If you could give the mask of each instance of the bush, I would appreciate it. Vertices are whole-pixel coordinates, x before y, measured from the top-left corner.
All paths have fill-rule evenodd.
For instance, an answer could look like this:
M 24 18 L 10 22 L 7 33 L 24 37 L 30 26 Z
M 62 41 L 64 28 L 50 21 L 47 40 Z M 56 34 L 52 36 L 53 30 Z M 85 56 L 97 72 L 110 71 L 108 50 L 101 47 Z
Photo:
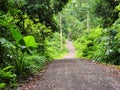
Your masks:
M 93 29 L 88 32 L 84 31 L 81 37 L 76 40 L 75 43 L 74 42 L 77 52 L 77 57 L 81 57 L 92 58 L 93 56 L 93 55 L 97 49 L 99 44 L 101 35 L 102 33 L 102 29 L 100 28 L 95 28 L 97 29 Z
M 105 52 L 104 50 L 104 56 L 102 57 L 103 61 L 105 61 L 107 63 L 118 65 L 120 65 L 120 45 L 119 47 L 120 43 L 120 38 L 119 40 L 120 32 L 119 34 L 120 30 L 119 32 L 120 28 L 119 26 L 120 24 L 116 22 L 120 21 L 118 20 L 117 20 L 112 27 L 108 28 L 105 30 L 104 31 L 104 38 L 105 38 L 103 42 L 106 44 L 103 44 L 105 48 L 104 47 Z
M 33 74 L 41 70 L 47 62 L 47 58 L 44 56 L 38 55 L 40 54 L 36 54 L 31 56 L 26 57 L 25 63 L 25 67 L 23 71 L 24 71 L 24 76 L 32 75 Z
M 120 28 L 119 23 L 120 20 L 118 19 L 113 25 L 113 26 L 109 28 L 103 29 L 98 28 L 91 30 L 90 31 L 87 35 L 85 31 L 82 36 L 83 37 L 78 38 L 75 42 L 75 46 L 77 49 L 77 57 L 84 57 L 95 60 L 95 61 L 108 63 L 118 65 L 120 65 L 120 38 L 119 40 L 120 36 L 120 30 L 119 32 Z
M 10 87 L 8 86 L 13 87 L 16 85 L 16 74 L 15 74 L 11 71 L 13 68 L 13 66 L 8 66 L 2 69 L 0 69 L 0 89 L 2 89 L 6 87 Z
M 20 79 L 27 76 L 35 73 L 42 69 L 45 64 L 49 62 L 53 59 L 59 57 L 65 50 L 63 46 L 63 49 L 60 49 L 60 37 L 59 33 L 53 33 L 50 27 L 47 27 L 39 22 L 40 20 L 36 17 L 35 16 L 34 20 L 29 18 L 30 17 L 26 14 L 21 16 L 25 18 L 23 19 L 25 20 L 21 21 L 17 14 L 13 18 L 9 12 L 5 14 L 6 13 L 2 13 L 2 15 L 0 10 L 0 50 L 3 52 L 0 52 L 0 68 L 3 68 L 9 66 L 14 66 L 14 68 L 13 72 L 8 70 L 9 71 L 7 71 L 3 69 L 0 70 L 0 88 L 3 88 L 9 85 L 12 86 L 14 85 L 14 81 L 17 79 Z M 65 39 L 62 40 L 64 40 L 63 43 L 65 43 Z M 30 52 L 33 51 L 34 51 L 34 53 Z M 37 42 L 37 43 L 35 42 L 36 40 Z M 21 10 L 20 13 L 21 15 Z M 29 53 L 29 57 L 28 55 Z
M 63 48 L 61 48 L 60 43 L 60 34 L 56 32 L 56 33 L 53 34 L 52 37 L 48 37 L 45 42 L 46 44 L 45 50 L 45 54 L 47 58 L 47 59 L 51 60 L 56 58 L 61 57 L 61 55 L 65 53 L 67 51 L 65 45 L 65 39 L 63 36 Z

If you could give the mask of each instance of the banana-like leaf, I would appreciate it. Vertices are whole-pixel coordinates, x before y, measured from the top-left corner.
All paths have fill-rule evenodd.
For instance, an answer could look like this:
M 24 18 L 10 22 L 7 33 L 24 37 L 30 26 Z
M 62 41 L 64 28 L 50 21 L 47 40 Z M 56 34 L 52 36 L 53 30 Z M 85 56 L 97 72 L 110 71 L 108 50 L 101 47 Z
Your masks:
M 11 28 L 12 35 L 15 40 L 15 41 L 19 42 L 18 41 L 22 39 L 22 35 L 21 34 L 18 30 L 12 29 Z
M 23 36 L 24 43 L 25 41 L 25 46 L 30 47 L 37 47 L 37 44 L 33 36 L 25 36 L 24 38 Z
M 21 34 L 18 30 L 19 29 L 16 29 L 15 25 L 13 25 L 8 22 L 1 19 L 0 20 L 0 25 L 7 27 L 11 32 L 12 33 L 12 37 L 16 40 L 15 41 L 19 42 L 18 41 L 22 39 L 22 35 Z

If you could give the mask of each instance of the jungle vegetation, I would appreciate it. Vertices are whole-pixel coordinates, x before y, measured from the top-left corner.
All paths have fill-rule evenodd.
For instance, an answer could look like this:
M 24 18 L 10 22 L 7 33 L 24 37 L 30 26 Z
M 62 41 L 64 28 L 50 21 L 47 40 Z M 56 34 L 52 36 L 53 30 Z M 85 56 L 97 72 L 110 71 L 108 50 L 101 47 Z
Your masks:
M 43 68 L 46 64 L 50 62 L 56 58 L 60 57 L 67 52 L 65 45 L 66 39 L 72 40 L 77 51 L 76 54 L 77 58 L 86 58 L 98 62 L 117 65 L 120 65 L 120 0 L 0 0 L 0 89 L 11 88 L 17 86 L 17 82 L 24 78 L 37 72 Z M 63 34 L 62 40 L 63 44 L 62 49 L 60 42 L 60 22 L 61 22 Z M 61 21 L 59 20 L 61 16 Z

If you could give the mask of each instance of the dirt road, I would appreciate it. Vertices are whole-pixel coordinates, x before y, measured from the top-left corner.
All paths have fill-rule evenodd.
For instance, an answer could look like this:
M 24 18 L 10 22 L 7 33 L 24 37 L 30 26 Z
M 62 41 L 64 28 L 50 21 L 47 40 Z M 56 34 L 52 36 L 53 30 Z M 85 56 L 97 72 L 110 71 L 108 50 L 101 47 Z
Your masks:
M 69 58 L 67 59 L 71 58 L 69 59 L 74 58 L 75 58 L 75 49 L 71 41 L 67 41 L 66 43 L 66 47 L 67 47 L 69 52 L 68 53 L 65 57 L 62 58 L 64 59 Z
M 119 76 L 120 74 L 113 75 L 113 73 L 109 72 L 110 71 L 108 70 L 112 68 L 103 68 L 105 66 L 103 66 L 91 61 L 83 59 L 75 59 L 72 57 L 71 56 L 73 55 L 74 57 L 74 54 L 69 54 L 72 53 L 71 50 L 75 51 L 72 48 L 67 56 L 62 59 L 56 60 L 49 64 L 47 69 L 46 72 L 42 73 L 43 74 L 38 75 L 38 78 L 40 78 L 40 80 L 34 81 L 32 81 L 32 84 L 28 87 L 23 86 L 20 90 L 120 90 L 120 78 Z M 72 44 L 68 44 L 71 46 L 68 47 L 72 47 Z M 68 58 L 71 57 L 73 59 Z M 69 43 L 71 42 L 67 42 Z
M 33 90 L 120 90 L 120 81 L 119 81 L 114 78 L 109 76 L 108 73 L 104 72 L 103 71 L 100 66 L 98 66 L 95 64 L 91 62 L 86 61 L 82 59 L 67 59 L 65 60 L 61 60 L 55 61 L 49 65 L 49 66 L 45 74 L 44 75 L 44 80 L 38 82 L 38 86 Z

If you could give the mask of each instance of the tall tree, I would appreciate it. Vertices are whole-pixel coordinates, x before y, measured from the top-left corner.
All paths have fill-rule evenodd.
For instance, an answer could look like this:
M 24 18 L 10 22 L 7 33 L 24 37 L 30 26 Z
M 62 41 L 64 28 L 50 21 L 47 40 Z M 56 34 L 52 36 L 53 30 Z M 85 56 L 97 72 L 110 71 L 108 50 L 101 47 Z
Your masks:
M 119 4 L 119 0 L 99 0 L 97 3 L 96 7 L 95 5 L 96 9 L 95 12 L 98 17 L 102 17 L 103 19 L 103 24 L 102 25 L 104 28 L 107 27 L 111 26 L 115 21 L 116 20 L 118 19 L 118 12 L 115 11 L 115 7 Z
M 56 26 L 56 24 L 53 18 L 53 15 L 56 14 L 61 11 L 63 7 L 67 4 L 69 0 L 56 0 L 58 1 L 54 0 L 0 0 L 0 7 L 2 11 L 7 12 L 10 10 L 10 7 L 12 11 L 13 9 L 17 11 L 16 9 L 23 11 L 22 12 L 22 14 L 27 13 L 30 17 L 30 18 L 34 20 L 35 17 L 38 17 L 41 23 L 45 24 L 47 27 L 51 27 L 53 30 L 54 31 L 58 29 Z M 21 22 L 23 19 L 24 18 L 21 18 Z M 13 10 L 12 13 L 10 14 L 13 14 Z

